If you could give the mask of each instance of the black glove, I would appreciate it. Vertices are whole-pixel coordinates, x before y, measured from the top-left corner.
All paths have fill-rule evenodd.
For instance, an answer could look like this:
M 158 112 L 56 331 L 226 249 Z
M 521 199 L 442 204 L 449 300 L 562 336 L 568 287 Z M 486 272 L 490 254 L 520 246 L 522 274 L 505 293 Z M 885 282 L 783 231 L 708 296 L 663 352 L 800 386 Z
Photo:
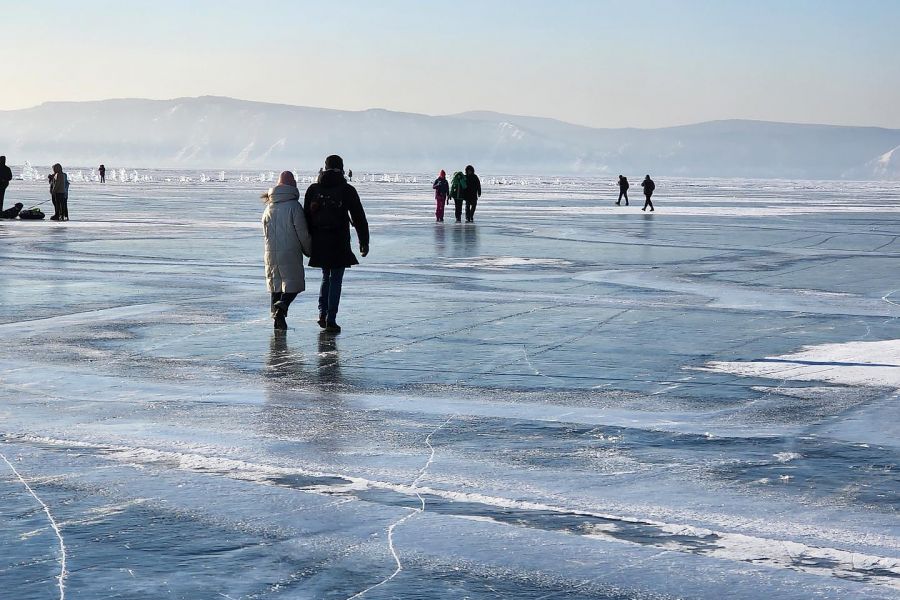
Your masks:
M 362 257 L 366 257 L 369 251 L 369 249 L 368 245 L 361 244 L 360 247 L 360 253 Z

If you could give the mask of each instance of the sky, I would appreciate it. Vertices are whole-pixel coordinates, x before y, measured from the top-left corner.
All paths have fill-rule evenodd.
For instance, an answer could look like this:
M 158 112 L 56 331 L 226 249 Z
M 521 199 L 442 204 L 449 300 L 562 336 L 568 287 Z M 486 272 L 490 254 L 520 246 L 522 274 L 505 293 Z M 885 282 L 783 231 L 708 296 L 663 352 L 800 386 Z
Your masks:
M 161 99 L 206 95 L 351 110 L 375 108 L 430 114 L 451 114 L 477 109 L 549 117 L 596 127 L 657 127 L 733 118 L 900 128 L 900 0 L 480 0 L 365 0 L 323 1 L 95 0 L 27 2 L 0 0 L 2 18 L 0 110 L 26 108 L 48 101 L 137 97 Z

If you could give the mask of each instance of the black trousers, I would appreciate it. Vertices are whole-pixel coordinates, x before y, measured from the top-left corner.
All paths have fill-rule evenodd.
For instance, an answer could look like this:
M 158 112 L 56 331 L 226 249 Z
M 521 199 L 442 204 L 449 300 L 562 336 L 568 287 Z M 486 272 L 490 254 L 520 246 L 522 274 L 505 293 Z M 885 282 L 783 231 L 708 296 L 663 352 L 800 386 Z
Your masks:
M 287 309 L 299 293 L 286 292 L 288 293 L 278 292 L 271 292 L 271 313 L 274 318 L 276 312 L 275 303 L 280 301 L 284 306 L 283 311 L 285 316 L 287 316 Z
M 456 221 L 461 221 L 462 212 L 463 198 L 454 198 L 455 208 L 455 215 Z
M 8 187 L 8 183 L 3 182 L 5 183 L 0 183 L 0 211 L 4 210 L 3 209 L 4 200 L 7 187 Z
M 653 205 L 651 201 L 651 195 L 653 194 L 645 194 L 645 203 L 643 208 L 646 209 L 649 205 L 649 207 L 652 211 L 654 209 Z
M 54 214 L 52 218 L 55 220 L 68 220 L 67 199 L 67 195 L 62 193 L 54 193 L 52 196 L 52 200 L 54 208 Z
M 467 198 L 466 203 L 466 208 L 465 212 L 467 221 L 473 221 L 474 215 L 476 209 L 477 201 L 478 200 L 474 199 L 468 200 Z
M 627 194 L 627 190 L 623 189 L 620 189 L 619 198 L 618 196 L 617 204 L 619 204 L 623 198 L 624 196 L 626 206 L 629 205 L 628 197 Z

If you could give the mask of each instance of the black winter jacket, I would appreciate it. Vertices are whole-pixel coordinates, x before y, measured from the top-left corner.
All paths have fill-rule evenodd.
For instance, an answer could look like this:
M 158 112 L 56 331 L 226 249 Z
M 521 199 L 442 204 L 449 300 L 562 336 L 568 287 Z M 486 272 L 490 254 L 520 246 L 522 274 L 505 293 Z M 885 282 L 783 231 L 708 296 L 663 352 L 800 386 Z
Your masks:
M 466 179 L 466 187 L 463 193 L 464 199 L 467 201 L 477 200 L 482 193 L 480 180 L 476 174 L 472 173 L 468 173 L 465 175 Z
M 438 177 L 434 182 L 432 187 L 435 191 L 436 195 L 444 198 L 448 198 L 450 190 L 449 184 L 446 178 Z
M 369 246 L 369 231 L 366 216 L 356 189 L 348 183 L 340 173 L 326 170 L 319 178 L 318 183 L 313 184 L 307 189 L 304 200 L 304 210 L 312 240 L 312 250 L 308 266 L 327 268 L 346 268 L 359 263 L 351 248 L 350 224 L 355 227 L 361 248 Z

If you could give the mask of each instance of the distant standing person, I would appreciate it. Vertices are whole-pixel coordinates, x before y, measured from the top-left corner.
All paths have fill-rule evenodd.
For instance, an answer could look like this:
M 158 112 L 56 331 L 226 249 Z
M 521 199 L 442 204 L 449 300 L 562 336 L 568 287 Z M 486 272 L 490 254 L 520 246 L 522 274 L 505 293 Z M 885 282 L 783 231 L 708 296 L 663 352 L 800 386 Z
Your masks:
M 106 169 L 104 165 L 105 164 L 101 164 L 98 169 L 101 183 L 105 183 L 105 177 Z
M 352 182 L 353 173 L 351 168 L 349 171 L 348 169 L 348 180 Z
M 6 191 L 13 177 L 11 170 L 7 165 L 5 156 L 0 156 L 0 211 L 2 211 Z
M 618 178 L 619 192 L 619 196 L 616 205 L 620 205 L 621 200 L 624 198 L 626 207 L 629 203 L 627 194 L 627 190 L 629 189 L 629 183 L 626 177 L 619 175 Z
M 436 210 L 435 214 L 437 222 L 444 222 L 444 207 L 449 201 L 449 195 L 450 191 L 449 184 L 446 178 L 446 172 L 441 170 L 438 177 L 434 182 L 432 187 L 435 191 Z
M 654 209 L 651 199 L 651 197 L 655 189 L 655 184 L 648 174 L 647 174 L 641 185 L 642 185 L 644 191 L 645 199 L 645 204 L 642 211 L 646 210 L 649 205 L 651 213 Z
M 450 187 L 450 195 L 453 199 L 455 204 L 455 218 L 457 223 L 461 222 L 462 207 L 466 185 L 466 178 L 464 173 L 458 171 L 454 173 Z
M 53 172 L 51 182 L 51 189 L 55 211 L 55 213 L 50 220 L 63 221 L 69 221 L 67 204 L 69 184 L 67 175 L 62 169 L 61 164 L 57 163 L 52 166 Z
M 342 288 L 342 282 L 345 269 L 359 263 L 351 248 L 350 225 L 356 229 L 360 253 L 364 258 L 369 252 L 369 230 L 366 216 L 356 189 L 345 180 L 342 158 L 336 154 L 326 157 L 324 170 L 317 181 L 306 190 L 304 208 L 312 239 L 312 249 L 309 266 L 322 268 L 322 280 L 318 305 L 319 313 L 317 324 L 329 333 L 340 333 L 341 328 L 336 322 Z
M 265 241 L 265 268 L 267 288 L 271 295 L 271 315 L 274 320 L 274 330 L 288 330 L 286 319 L 289 307 L 298 294 L 305 290 L 305 276 L 302 257 L 311 253 L 312 243 L 303 208 L 299 201 L 299 192 L 295 178 L 291 171 L 283 171 L 280 176 L 277 185 L 263 194 L 262 198 L 266 205 L 262 218 Z
M 478 199 L 482 193 L 480 180 L 475 173 L 473 166 L 468 165 L 465 170 L 466 186 L 464 191 L 464 195 L 466 203 L 466 222 L 474 222 L 474 215 L 476 208 Z

